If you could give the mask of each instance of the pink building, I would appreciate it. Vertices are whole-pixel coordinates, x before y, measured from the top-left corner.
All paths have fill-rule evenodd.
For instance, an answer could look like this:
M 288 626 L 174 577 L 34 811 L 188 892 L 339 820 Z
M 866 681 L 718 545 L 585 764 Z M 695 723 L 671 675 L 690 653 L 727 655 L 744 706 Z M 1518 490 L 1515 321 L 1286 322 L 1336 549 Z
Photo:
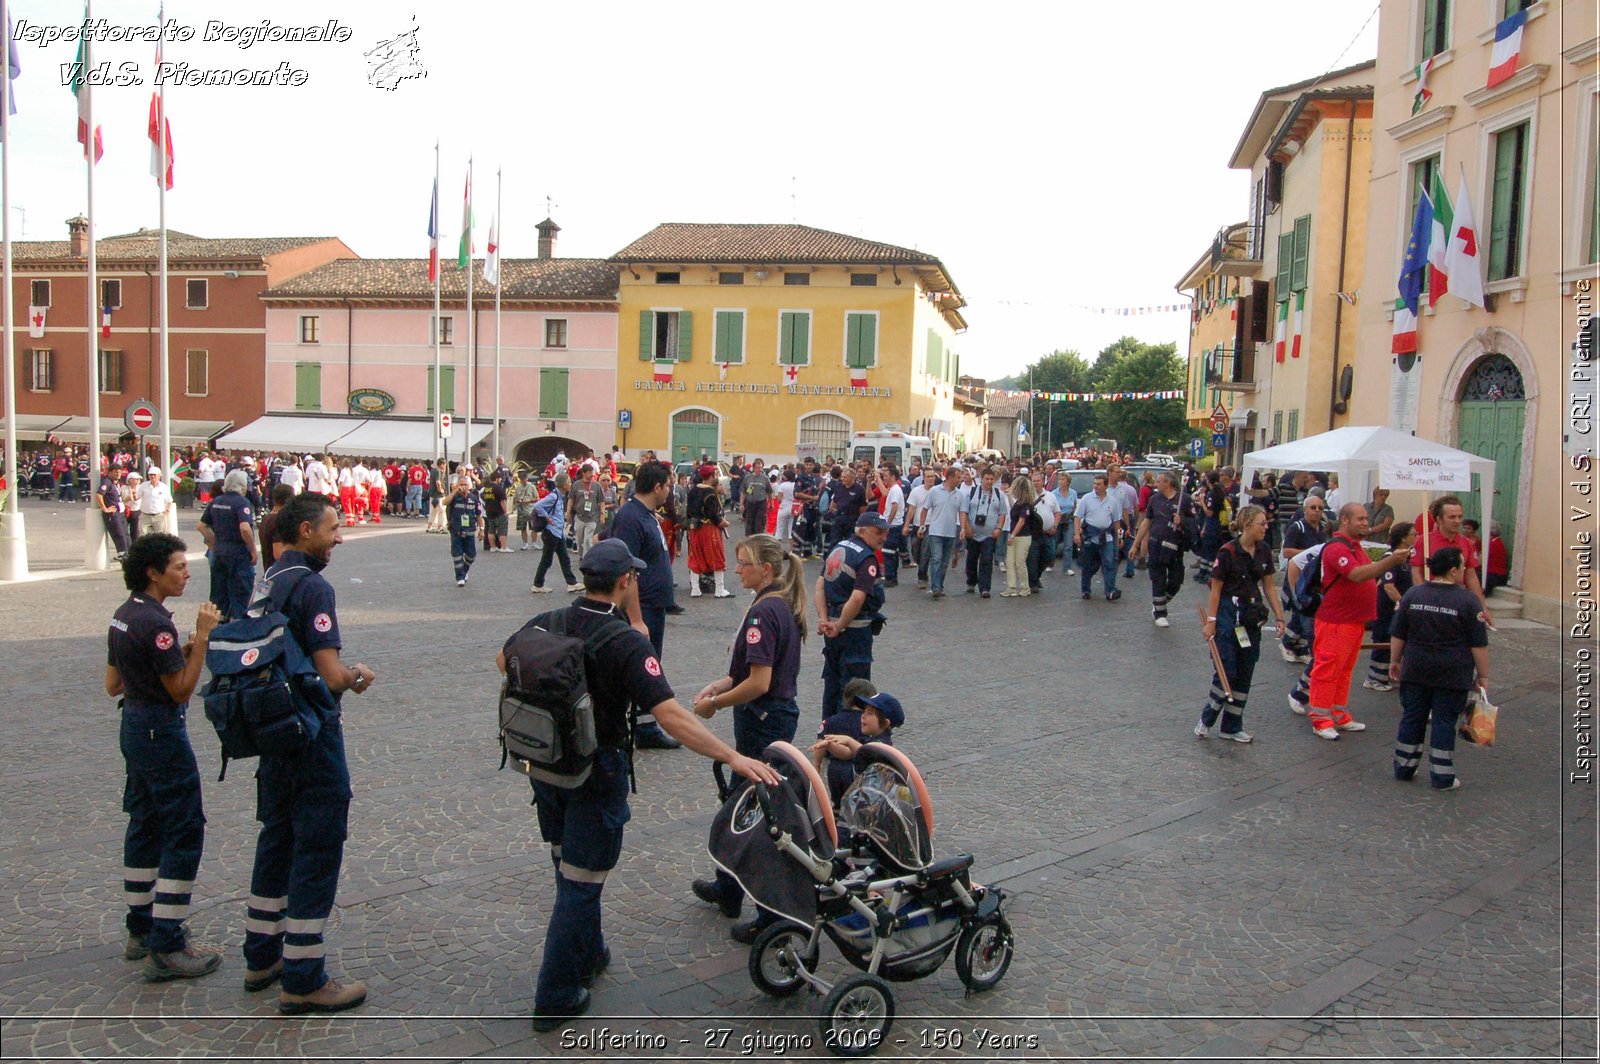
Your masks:
M 343 259 L 313 269 L 263 293 L 266 310 L 266 415 L 259 426 L 244 428 L 251 446 L 306 449 L 328 446 L 334 453 L 386 455 L 432 452 L 434 375 L 433 294 L 425 259 Z M 602 260 L 545 258 L 505 260 L 501 267 L 499 362 L 499 449 L 508 457 L 542 465 L 560 447 L 570 454 L 607 449 L 615 442 L 618 312 L 616 267 Z M 457 425 L 451 453 L 460 454 L 471 403 L 474 454 L 487 456 L 494 448 L 497 343 L 494 287 L 484 281 L 480 263 L 473 283 L 470 369 L 465 273 L 442 263 L 440 352 L 442 405 Z

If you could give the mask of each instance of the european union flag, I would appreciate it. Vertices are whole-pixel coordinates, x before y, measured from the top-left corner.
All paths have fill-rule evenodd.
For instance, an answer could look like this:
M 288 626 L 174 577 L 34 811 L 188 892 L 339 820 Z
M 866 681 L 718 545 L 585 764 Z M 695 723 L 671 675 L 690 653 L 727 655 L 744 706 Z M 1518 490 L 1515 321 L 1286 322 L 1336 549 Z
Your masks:
M 1392 344 L 1392 354 L 1411 354 L 1417 351 L 1417 318 L 1420 299 L 1425 285 L 1429 246 L 1433 228 L 1433 203 L 1424 188 L 1420 196 L 1398 284 L 1399 296 L 1396 306 Z

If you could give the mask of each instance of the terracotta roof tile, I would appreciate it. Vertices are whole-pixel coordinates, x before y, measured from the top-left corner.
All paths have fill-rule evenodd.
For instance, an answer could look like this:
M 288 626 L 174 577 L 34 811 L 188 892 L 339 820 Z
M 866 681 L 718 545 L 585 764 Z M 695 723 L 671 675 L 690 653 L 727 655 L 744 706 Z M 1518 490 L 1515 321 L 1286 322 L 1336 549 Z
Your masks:
M 432 300 L 433 286 L 427 276 L 427 259 L 351 259 L 338 259 L 298 275 L 263 292 L 264 299 L 366 298 L 379 299 Z M 556 258 L 552 259 L 504 259 L 501 264 L 502 301 L 613 301 L 617 300 L 619 267 L 599 259 Z M 441 263 L 441 294 L 443 299 L 458 301 L 465 299 L 465 274 L 450 261 Z M 493 287 L 484 281 L 481 261 L 475 260 L 474 299 L 493 297 Z
M 938 258 L 931 254 L 871 240 L 796 224 L 663 223 L 611 257 L 612 262 L 827 264 L 916 265 L 940 265 Z
M 168 229 L 168 260 L 253 260 L 338 238 L 327 237 L 203 238 Z M 155 260 L 159 253 L 159 231 L 141 230 L 137 232 L 96 238 L 97 259 L 105 261 Z M 67 260 L 72 258 L 69 240 L 17 241 L 12 244 L 14 261 L 21 262 Z

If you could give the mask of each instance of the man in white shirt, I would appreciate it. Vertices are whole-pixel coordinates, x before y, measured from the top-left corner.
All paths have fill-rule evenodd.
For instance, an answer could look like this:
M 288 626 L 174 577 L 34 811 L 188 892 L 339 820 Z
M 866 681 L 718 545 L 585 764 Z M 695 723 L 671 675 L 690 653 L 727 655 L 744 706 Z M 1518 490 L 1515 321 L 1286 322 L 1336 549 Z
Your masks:
M 1125 519 L 1121 499 L 1108 491 L 1108 477 L 1104 474 L 1095 474 L 1094 491 L 1079 498 L 1075 515 L 1076 523 L 1074 541 L 1080 548 L 1080 590 L 1083 599 L 1091 598 L 1091 579 L 1098 568 L 1103 572 L 1106 599 L 1111 602 L 1120 599 L 1121 593 L 1116 587 L 1119 547 Z
M 898 471 L 892 468 L 883 468 L 878 471 L 881 489 L 885 494 L 882 513 L 888 525 L 888 535 L 883 550 L 885 587 L 898 587 L 898 570 L 900 562 L 900 553 L 904 546 L 903 526 L 906 506 L 905 495 L 899 482 Z
M 289 487 L 293 493 L 298 494 L 304 489 L 304 476 L 298 464 L 291 458 L 282 465 L 279 477 L 279 483 Z
M 962 497 L 959 486 L 962 474 L 959 468 L 953 465 L 948 468 L 943 483 L 932 488 L 927 492 L 919 509 L 916 521 L 920 537 L 927 542 L 927 572 L 930 577 L 932 599 L 944 598 L 944 585 L 954 548 L 962 534 Z
M 195 468 L 197 493 L 208 499 L 217 494 L 217 484 L 225 467 L 213 458 L 212 452 L 203 452 Z
M 553 460 L 554 472 L 557 476 L 565 472 L 570 462 L 569 458 L 565 454 L 563 449 L 559 449 Z
M 170 491 L 162 478 L 162 469 L 151 465 L 148 476 L 138 491 L 138 509 L 143 530 L 147 532 L 163 532 L 168 530 L 173 507 L 173 501 Z
M 1139 510 L 1138 502 L 1139 494 L 1137 486 L 1127 479 L 1121 465 L 1114 463 L 1108 466 L 1108 491 L 1116 495 L 1121 502 L 1124 515 L 1122 533 L 1122 540 L 1125 563 L 1124 575 L 1130 578 L 1134 576 L 1135 562 L 1131 555 L 1130 548 Z
M 1041 576 L 1054 557 L 1054 544 L 1061 517 L 1059 502 L 1053 492 L 1044 490 L 1045 479 L 1042 471 L 1034 471 L 1029 475 L 1037 496 L 1034 509 L 1041 519 L 1041 534 L 1034 537 L 1028 555 L 1027 563 L 1030 591 L 1036 594 L 1042 591 Z
M 332 501 L 336 500 L 335 484 L 331 472 L 323 460 L 326 455 L 319 455 L 314 457 L 309 456 L 304 469 L 305 491 L 326 496 Z
M 907 497 L 905 517 L 902 528 L 904 539 L 910 546 L 913 563 L 918 569 L 918 589 L 926 589 L 928 585 L 927 552 L 927 540 L 918 534 L 919 528 L 918 523 L 928 492 L 939 483 L 938 472 L 931 466 L 923 471 Z
M 795 502 L 795 474 L 791 471 L 783 474 L 781 479 L 773 486 L 773 494 L 777 508 L 776 537 L 786 550 L 795 550 L 792 540 L 793 530 L 796 516 L 794 512 Z

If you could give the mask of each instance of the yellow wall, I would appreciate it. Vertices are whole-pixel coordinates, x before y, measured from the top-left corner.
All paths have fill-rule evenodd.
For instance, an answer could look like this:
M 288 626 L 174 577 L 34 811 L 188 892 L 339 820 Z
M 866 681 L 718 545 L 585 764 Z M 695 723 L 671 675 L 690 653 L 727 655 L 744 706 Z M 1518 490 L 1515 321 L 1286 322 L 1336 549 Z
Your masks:
M 1205 381 L 1203 363 L 1213 349 L 1220 343 L 1226 351 L 1221 362 L 1225 379 L 1231 374 L 1235 329 L 1234 312 L 1243 309 L 1243 304 L 1236 300 L 1230 304 L 1218 296 L 1207 312 L 1204 297 L 1206 281 L 1210 278 L 1213 292 L 1222 291 L 1231 294 L 1236 291 L 1235 285 L 1248 286 L 1249 280 L 1211 274 L 1199 279 L 1199 288 L 1186 290 L 1202 312 L 1197 322 L 1192 322 L 1189 347 L 1189 362 L 1186 386 L 1187 407 L 1186 416 L 1190 427 L 1202 428 L 1209 434 L 1211 414 L 1219 401 L 1230 411 L 1234 406 L 1236 393 L 1214 390 Z
M 809 286 L 785 286 L 782 267 L 763 267 L 769 276 L 758 281 L 755 267 L 744 266 L 744 285 L 719 285 L 713 269 L 663 264 L 661 269 L 679 269 L 679 285 L 657 285 L 652 267 L 623 268 L 621 283 L 617 406 L 633 413 L 626 446 L 632 454 L 646 448 L 667 454 L 673 413 L 694 407 L 710 410 L 720 417 L 720 454 L 793 460 L 802 416 L 827 411 L 849 419 L 851 431 L 871 431 L 889 423 L 909 432 L 924 418 L 950 418 L 956 366 L 950 357 L 947 381 L 922 373 L 929 329 L 934 329 L 946 351 L 954 346 L 954 331 L 923 294 L 915 274 L 902 268 L 899 286 L 890 270 L 881 271 L 876 288 L 850 285 L 851 267 L 790 268 L 789 272 L 809 272 Z M 690 311 L 693 350 L 688 361 L 674 364 L 672 384 L 653 382 L 654 363 L 640 358 L 640 311 Z M 867 371 L 868 389 L 852 389 L 845 361 L 845 315 L 849 310 L 878 313 L 877 366 Z M 781 311 L 811 311 L 810 364 L 799 368 L 796 387 L 787 386 L 779 360 L 779 316 Z M 713 361 L 716 309 L 745 311 L 744 363 L 729 366 L 724 378 Z M 872 267 L 853 267 L 855 272 L 878 272 Z

